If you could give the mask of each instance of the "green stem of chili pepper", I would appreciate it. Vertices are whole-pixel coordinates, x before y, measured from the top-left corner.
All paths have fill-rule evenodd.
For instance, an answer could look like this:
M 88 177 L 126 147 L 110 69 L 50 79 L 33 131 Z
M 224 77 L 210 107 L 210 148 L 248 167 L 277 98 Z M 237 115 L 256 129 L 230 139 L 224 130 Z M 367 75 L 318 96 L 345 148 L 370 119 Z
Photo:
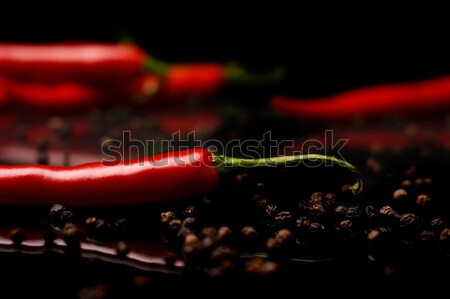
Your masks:
M 355 166 L 343 160 L 333 157 L 315 154 L 290 156 L 285 156 L 269 158 L 255 159 L 245 159 L 222 156 L 223 155 L 212 154 L 214 163 L 219 173 L 223 173 L 240 170 L 244 168 L 263 167 L 290 167 L 302 164 L 307 167 L 314 167 L 318 166 L 318 163 L 333 166 L 339 166 L 346 169 L 356 176 L 356 181 L 350 188 L 354 194 L 360 193 L 363 187 L 363 183 L 362 176 Z

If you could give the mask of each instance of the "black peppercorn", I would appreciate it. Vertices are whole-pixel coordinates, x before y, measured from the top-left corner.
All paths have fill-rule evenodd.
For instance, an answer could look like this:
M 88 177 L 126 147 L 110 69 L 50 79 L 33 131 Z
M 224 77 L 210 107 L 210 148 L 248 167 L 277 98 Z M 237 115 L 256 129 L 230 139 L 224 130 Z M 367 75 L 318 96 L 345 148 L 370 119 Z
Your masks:
M 344 219 L 346 220 L 342 220 L 339 224 L 338 228 L 342 230 L 346 230 L 350 229 L 353 225 L 352 221 L 348 219 Z
M 17 246 L 21 245 L 22 242 L 26 240 L 26 236 L 23 230 L 19 228 L 15 228 L 10 231 L 10 238 L 15 246 Z
M 336 204 L 336 195 L 331 193 L 327 193 L 329 194 L 325 194 L 323 198 L 323 203 L 326 208 L 331 208 L 335 206 Z
M 217 230 L 213 227 L 206 227 L 204 228 L 203 228 L 200 234 L 201 237 L 204 238 L 211 238 L 212 240 L 216 239 L 217 234 Z
M 412 182 L 408 179 L 406 179 L 402 181 L 400 185 L 404 188 L 407 188 L 411 186 L 412 184 Z
M 286 229 L 282 229 L 277 232 L 275 236 L 275 240 L 278 244 L 283 245 L 288 243 L 292 241 L 294 237 L 294 236 L 290 230 Z
M 168 224 L 169 230 L 174 231 L 176 231 L 180 229 L 182 221 L 178 219 L 173 219 L 168 222 Z
M 346 213 L 347 207 L 341 205 L 337 207 L 336 207 L 335 211 L 335 215 L 338 217 L 344 217 Z
M 227 226 L 223 226 L 219 228 L 217 232 L 217 239 L 220 241 L 226 241 L 230 240 L 233 234 L 232 229 Z
M 392 207 L 388 206 L 383 206 L 380 210 L 380 215 L 381 215 L 385 217 L 390 217 L 394 216 L 394 209 L 393 211 Z
M 184 240 L 184 238 L 188 235 L 193 233 L 194 232 L 190 229 L 185 227 L 183 227 L 178 231 L 177 236 L 177 237 L 183 240 Z
M 289 227 L 292 222 L 293 218 L 292 214 L 288 211 L 282 211 L 275 216 L 275 223 L 280 227 Z
M 423 242 L 430 242 L 436 239 L 436 235 L 433 231 L 427 230 L 423 230 L 420 235 L 420 240 Z
M 439 238 L 441 242 L 445 242 L 446 243 L 450 241 L 450 229 L 448 228 L 446 228 L 441 231 L 440 236 Z
M 270 203 L 266 205 L 265 210 L 266 214 L 270 216 L 275 216 L 277 213 L 278 207 L 275 205 Z
M 187 255 L 193 254 L 193 253 L 197 251 L 201 248 L 200 239 L 194 234 L 189 234 L 185 236 L 185 237 L 183 245 L 183 252 Z
M 354 206 L 347 208 L 345 216 L 350 219 L 355 219 L 360 217 L 362 213 L 361 214 L 361 209 L 357 206 Z
M 312 216 L 319 217 L 323 216 L 325 214 L 325 210 L 321 204 L 314 204 L 310 207 L 309 211 Z
M 193 217 L 197 216 L 198 211 L 197 207 L 193 205 L 191 205 L 187 206 L 183 211 L 183 214 L 187 217 Z
M 318 192 L 311 194 L 310 200 L 311 204 L 317 204 L 322 202 L 323 197 L 322 193 Z
M 296 227 L 300 230 L 302 231 L 309 228 L 311 221 L 310 223 L 310 219 L 304 216 L 300 216 L 296 221 Z
M 126 258 L 129 252 L 129 249 L 126 243 L 124 242 L 118 242 L 117 245 L 116 249 L 117 255 L 120 258 Z
M 429 196 L 425 194 L 420 194 L 416 199 L 416 204 L 420 207 L 426 207 L 430 205 L 431 201 L 430 197 Z
M 371 205 L 367 206 L 365 210 L 366 214 L 369 219 L 372 218 L 376 217 L 378 215 L 378 211 L 372 206 Z
M 411 213 L 408 213 L 401 216 L 400 221 L 400 226 L 405 232 L 410 234 L 414 234 L 414 235 L 418 233 L 420 226 L 419 222 L 419 218 L 415 215 Z
M 418 223 L 419 221 L 417 216 L 411 213 L 409 213 L 402 215 L 402 217 L 400 219 L 400 225 L 403 227 L 409 227 L 418 225 Z
M 79 242 L 81 241 L 82 237 L 81 231 L 75 224 L 71 223 L 66 223 L 63 229 L 63 237 L 65 242 L 67 246 L 71 248 L 75 248 L 79 247 Z
M 183 227 L 181 228 L 195 229 L 197 225 L 196 220 L 196 219 L 192 217 L 187 217 L 189 218 L 184 219 L 181 225 Z
M 86 232 L 88 237 L 95 239 L 98 241 L 105 241 L 109 239 L 111 237 L 112 233 L 111 226 L 107 221 L 103 219 L 99 219 L 95 217 L 90 217 L 86 219 L 86 226 L 87 230 Z
M 127 220 L 123 218 L 118 218 L 114 223 L 114 232 L 117 238 L 120 239 L 126 239 L 128 235 L 129 231 L 129 224 Z
M 256 276 L 265 276 L 273 274 L 277 272 L 279 268 L 278 264 L 274 262 L 270 261 L 266 261 L 261 258 L 254 258 L 250 260 L 245 264 L 245 273 L 249 275 Z
M 168 223 L 170 220 L 175 219 L 175 213 L 172 211 L 166 211 L 168 212 L 164 212 L 160 214 L 161 218 L 161 222 L 164 223 Z
M 50 219 L 53 225 L 57 226 L 59 228 L 66 223 L 71 221 L 72 220 L 74 216 L 72 212 L 68 210 L 63 206 L 59 204 L 55 204 L 51 207 L 50 212 Z
M 246 238 L 252 238 L 258 236 L 258 233 L 255 228 L 254 228 L 250 226 L 244 226 L 241 230 L 241 235 Z
M 309 227 L 309 232 L 310 232 L 314 234 L 320 234 L 324 232 L 325 230 L 324 224 L 323 226 L 322 224 L 315 222 L 317 223 L 311 223 Z
M 393 200 L 398 201 L 406 199 L 408 194 L 406 190 L 404 189 L 396 189 L 398 190 L 394 191 L 393 196 Z
M 215 260 L 226 259 L 224 258 L 229 259 L 233 258 L 238 257 L 239 251 L 233 248 L 226 246 L 220 245 L 213 249 L 211 253 L 211 259 Z
M 434 219 L 433 219 L 430 224 L 431 229 L 436 233 L 441 232 L 445 227 L 445 223 L 442 219 L 438 218 Z

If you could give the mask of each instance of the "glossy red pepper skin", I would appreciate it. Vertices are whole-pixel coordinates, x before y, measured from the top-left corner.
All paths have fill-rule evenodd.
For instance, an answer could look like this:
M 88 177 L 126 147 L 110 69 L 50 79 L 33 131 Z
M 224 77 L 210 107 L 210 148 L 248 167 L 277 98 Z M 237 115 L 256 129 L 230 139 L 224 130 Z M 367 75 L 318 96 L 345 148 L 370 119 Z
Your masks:
M 0 204 L 23 205 L 46 205 L 58 203 L 70 206 L 112 206 L 142 204 L 169 201 L 204 194 L 217 186 L 218 182 L 218 172 L 214 165 L 211 152 L 201 149 L 192 149 L 179 152 L 172 152 L 143 159 L 130 161 L 90 163 L 72 167 L 61 167 L 38 165 L 6 166 L 0 166 Z
M 103 82 L 118 82 L 143 75 L 147 54 L 135 46 L 124 44 L 78 43 L 62 43 L 60 44 L 0 44 L 0 76 L 21 80 L 39 82 L 51 82 L 76 81 L 96 83 Z
M 303 118 L 318 119 L 326 120 L 333 119 L 344 119 L 355 116 L 383 116 L 392 113 L 406 114 L 409 113 L 421 113 L 427 111 L 438 111 L 443 108 L 450 108 L 450 76 L 447 76 L 419 82 L 386 85 L 367 87 L 349 91 L 325 98 L 312 100 L 308 99 L 294 99 L 277 96 L 273 97 L 272 104 L 274 108 L 287 114 Z
M 222 65 L 213 63 L 200 63 L 196 64 L 192 64 L 174 65 L 170 66 L 162 84 L 162 95 L 168 97 L 195 96 L 204 96 L 215 92 L 222 87 L 225 83 L 226 78 L 225 71 Z

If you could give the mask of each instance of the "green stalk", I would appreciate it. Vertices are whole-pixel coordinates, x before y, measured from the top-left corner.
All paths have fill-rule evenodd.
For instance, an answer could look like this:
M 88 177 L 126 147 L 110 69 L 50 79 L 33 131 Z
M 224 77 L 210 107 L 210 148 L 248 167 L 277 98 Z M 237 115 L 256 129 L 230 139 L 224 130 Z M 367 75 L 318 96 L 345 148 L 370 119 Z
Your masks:
M 261 85 L 278 83 L 283 79 L 284 75 L 284 70 L 281 68 L 276 68 L 270 71 L 262 72 L 251 72 L 240 67 L 235 65 L 228 65 L 224 67 L 226 81 L 230 86 L 239 85 Z
M 214 163 L 219 173 L 224 173 L 241 170 L 245 168 L 262 167 L 279 167 L 297 165 L 301 164 L 307 166 L 316 167 L 318 162 L 334 166 L 336 165 L 344 168 L 354 174 L 356 181 L 350 188 L 354 194 L 360 193 L 363 187 L 363 183 L 362 176 L 355 166 L 343 160 L 333 157 L 315 154 L 291 156 L 284 156 L 271 158 L 253 159 L 247 159 L 228 157 L 221 155 L 213 154 Z

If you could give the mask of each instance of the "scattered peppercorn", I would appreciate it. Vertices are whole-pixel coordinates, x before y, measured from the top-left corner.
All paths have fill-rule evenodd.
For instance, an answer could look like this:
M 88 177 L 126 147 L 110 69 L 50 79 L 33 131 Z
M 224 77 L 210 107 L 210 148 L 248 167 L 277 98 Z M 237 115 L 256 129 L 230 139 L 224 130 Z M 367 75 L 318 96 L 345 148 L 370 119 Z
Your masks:
M 164 223 L 168 223 L 170 220 L 175 219 L 175 215 L 176 216 L 174 212 L 172 211 L 169 211 L 161 213 L 161 222 Z
M 194 217 L 196 216 L 198 211 L 197 207 L 193 205 L 190 205 L 188 206 L 184 209 L 183 214 L 187 217 Z
M 407 196 L 408 194 L 406 190 L 404 189 L 396 189 L 398 190 L 394 191 L 393 195 L 393 199 L 396 201 L 404 200 Z
M 260 276 L 265 276 L 273 274 L 278 271 L 279 267 L 277 263 L 270 261 L 266 261 L 261 258 L 254 258 L 250 260 L 245 264 L 245 273 L 249 275 Z
M 358 218 L 362 215 L 361 210 L 358 206 L 353 206 L 348 208 L 347 207 L 346 213 L 346 217 L 352 219 Z
M 283 226 L 289 226 L 291 223 L 293 218 L 292 214 L 288 211 L 281 211 L 283 212 L 279 212 L 275 217 L 275 222 L 276 222 L 278 226 L 282 227 Z
M 321 204 L 314 204 L 310 207 L 309 211 L 312 216 L 319 217 L 323 216 L 325 214 L 325 210 Z
M 66 223 L 63 229 L 63 238 L 67 246 L 71 248 L 75 248 L 79 247 L 79 242 L 80 242 L 82 238 L 82 234 L 80 229 L 75 224 L 71 223 Z
M 120 241 L 119 243 L 118 241 L 116 248 L 117 256 L 120 258 L 126 258 L 126 257 L 129 252 L 128 246 L 127 243 Z
M 387 217 L 390 217 L 394 215 L 394 209 L 393 211 L 392 207 L 388 206 L 383 206 L 380 210 L 380 215 Z
M 416 200 L 417 205 L 421 207 L 426 207 L 430 205 L 431 201 L 430 197 L 429 196 L 425 194 L 422 194 L 418 196 Z
M 335 211 L 335 215 L 338 217 L 342 217 L 345 216 L 347 208 L 345 206 L 339 205 L 341 206 L 336 207 Z
M 445 223 L 442 219 L 438 218 L 434 219 L 433 219 L 430 224 L 432 230 L 436 232 L 438 232 L 442 231 L 443 228 L 444 230 Z
M 310 198 L 310 202 L 313 204 L 317 204 L 322 202 L 323 195 L 321 194 L 323 193 L 317 192 L 315 193 L 313 193 Z

